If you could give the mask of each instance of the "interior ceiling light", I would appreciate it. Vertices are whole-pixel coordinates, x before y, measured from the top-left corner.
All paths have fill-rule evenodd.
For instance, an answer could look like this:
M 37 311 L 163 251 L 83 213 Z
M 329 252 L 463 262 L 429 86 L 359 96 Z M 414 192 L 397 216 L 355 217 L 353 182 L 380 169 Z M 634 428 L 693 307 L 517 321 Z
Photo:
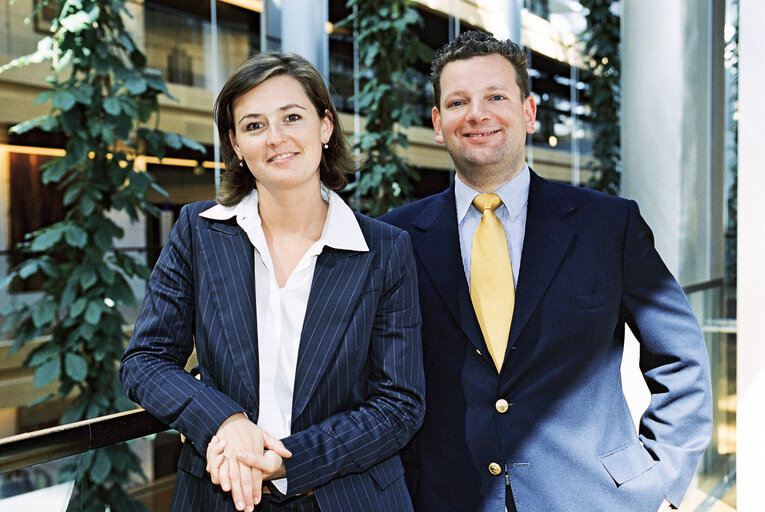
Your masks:
M 245 9 L 257 12 L 262 12 L 263 5 L 261 0 L 220 0 L 224 3 L 227 3 Z

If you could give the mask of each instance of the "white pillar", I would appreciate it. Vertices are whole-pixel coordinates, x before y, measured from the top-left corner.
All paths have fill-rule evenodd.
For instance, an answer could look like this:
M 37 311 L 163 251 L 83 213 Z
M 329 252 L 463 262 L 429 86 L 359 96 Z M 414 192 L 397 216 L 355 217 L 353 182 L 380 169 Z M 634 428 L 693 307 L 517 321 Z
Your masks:
M 329 40 L 326 28 L 328 20 L 328 0 L 281 0 L 281 47 L 283 52 L 295 53 L 305 58 L 317 68 L 326 81 L 329 77 Z
M 622 5 L 622 176 L 621 195 L 638 201 L 643 215 L 654 232 L 657 248 L 670 269 L 683 285 L 723 276 L 722 242 L 723 172 L 723 146 L 724 122 L 722 112 L 724 84 L 722 61 L 722 21 L 724 17 L 724 1 L 690 0 L 683 2 L 667 2 L 663 0 L 625 0 Z
M 654 233 L 656 247 L 669 268 L 682 285 L 723 277 L 724 133 L 724 79 L 723 54 L 724 0 L 688 0 L 684 2 L 667 2 L 663 0 L 623 0 L 621 7 L 621 80 L 622 166 L 621 195 L 638 201 L 644 217 Z M 638 365 L 639 348 L 635 339 L 628 335 L 622 369 L 625 395 L 637 422 L 648 403 L 649 394 Z M 704 296 L 693 296 L 694 310 L 706 315 Z
M 740 12 L 739 122 L 738 169 L 738 292 L 737 303 L 738 325 L 738 355 L 737 464 L 737 509 L 743 512 L 763 510 L 762 476 L 765 457 L 765 330 L 763 315 L 765 311 L 765 230 L 761 222 L 765 215 L 765 153 L 763 149 L 762 121 L 765 117 L 765 97 L 762 86 L 765 76 L 765 3 L 760 0 L 739 0 Z
M 495 0 L 493 4 L 487 3 L 491 8 L 492 16 L 485 20 L 485 28 L 500 40 L 509 39 L 518 44 L 521 44 L 521 11 L 523 4 L 522 0 Z
M 281 8 L 282 0 L 262 0 L 263 9 L 261 13 L 261 51 L 281 51 Z

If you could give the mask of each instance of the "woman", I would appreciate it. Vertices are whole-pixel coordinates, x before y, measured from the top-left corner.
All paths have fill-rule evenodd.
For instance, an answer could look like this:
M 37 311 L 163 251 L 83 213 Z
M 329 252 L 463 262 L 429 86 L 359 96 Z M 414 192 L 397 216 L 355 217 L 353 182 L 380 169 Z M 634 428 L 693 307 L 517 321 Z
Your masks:
M 119 371 L 128 396 L 187 437 L 180 456 L 172 510 L 207 510 L 394 511 L 411 510 L 398 452 L 421 425 L 424 412 L 419 310 L 414 263 L 407 233 L 351 211 L 334 191 L 343 188 L 352 162 L 331 97 L 318 71 L 297 55 L 260 54 L 243 64 L 226 83 L 216 100 L 215 115 L 227 171 L 223 174 L 219 202 L 192 203 L 183 208 L 149 281 L 147 295 Z M 183 370 L 195 346 L 202 381 Z

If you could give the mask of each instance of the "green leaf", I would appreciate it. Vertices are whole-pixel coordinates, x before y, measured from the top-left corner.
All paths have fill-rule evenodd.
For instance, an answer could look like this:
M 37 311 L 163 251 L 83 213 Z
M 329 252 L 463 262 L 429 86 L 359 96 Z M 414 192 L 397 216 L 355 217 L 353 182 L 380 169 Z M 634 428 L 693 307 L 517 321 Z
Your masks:
M 24 362 L 25 366 L 32 367 L 37 367 L 52 359 L 58 359 L 59 350 L 59 346 L 52 342 L 46 342 L 33 350 Z
M 82 272 L 79 278 L 82 289 L 86 290 L 94 285 L 97 281 L 97 275 L 93 268 L 85 268 Z
M 10 132 L 11 133 L 19 135 L 27 132 L 31 130 L 39 127 L 48 119 L 49 115 L 44 115 L 23 122 L 11 127 Z
M 64 363 L 66 376 L 67 375 L 76 382 L 83 382 L 87 376 L 88 370 L 88 366 L 86 360 L 78 354 L 69 353 L 66 354 Z
M 180 141 L 182 145 L 186 147 L 199 152 L 203 154 L 206 153 L 206 148 L 201 144 L 194 140 L 182 135 L 178 135 Z
M 59 182 L 67 172 L 68 168 L 66 160 L 60 157 L 50 161 L 43 165 L 44 171 L 42 175 L 42 180 L 44 184 Z
M 62 425 L 82 420 L 84 416 L 84 411 L 87 404 L 84 402 L 80 402 L 69 409 L 63 414 L 60 421 Z M 87 452 L 86 454 L 83 454 L 81 461 L 86 469 L 92 458 L 91 452 Z
M 76 317 L 83 313 L 87 305 L 88 301 L 85 297 L 81 297 L 76 299 L 72 305 L 70 309 L 70 317 Z
M 106 265 L 103 265 L 98 268 L 98 273 L 103 281 L 110 285 L 114 283 L 115 277 L 115 273 L 113 269 Z
M 71 109 L 76 103 L 76 99 L 74 95 L 69 91 L 65 89 L 55 91 L 52 101 L 53 107 L 59 109 L 63 111 L 67 111 Z
M 61 366 L 60 358 L 55 358 L 38 367 L 34 376 L 34 381 L 36 388 L 44 388 L 56 380 L 60 376 Z
M 90 476 L 94 483 L 98 485 L 102 484 L 108 477 L 112 467 L 111 460 L 105 450 L 101 449 L 97 453 L 90 472 Z
M 103 103 L 104 110 L 110 115 L 117 116 L 121 111 L 121 107 L 120 103 L 118 99 L 114 97 L 110 97 L 105 99 Z
M 86 192 L 82 197 L 79 204 L 79 208 L 83 215 L 87 218 L 92 214 L 95 209 L 96 203 L 92 196 Z
M 88 239 L 87 232 L 83 229 L 79 227 L 71 224 L 65 232 L 65 238 L 68 244 L 75 247 L 80 248 L 84 247 L 86 244 Z
M 0 291 L 4 290 L 9 287 L 13 280 L 17 277 L 17 273 L 11 273 L 3 278 L 0 282 Z
M 181 149 L 182 145 L 180 136 L 178 134 L 167 132 L 163 133 L 165 144 L 170 147 L 174 149 Z
M 57 308 L 57 304 L 53 298 L 47 297 L 36 304 L 33 312 L 32 319 L 35 327 L 39 328 L 47 325 L 54 319 Z
M 76 184 L 69 187 L 66 191 L 63 198 L 63 205 L 68 206 L 72 204 L 78 197 L 81 191 L 81 187 L 80 184 Z
M 48 250 L 60 241 L 64 233 L 64 226 L 60 224 L 56 224 L 37 233 L 30 247 L 31 251 L 36 252 L 42 252 Z
M 87 323 L 80 325 L 79 333 L 82 338 L 87 341 L 91 341 L 95 334 L 96 329 L 94 325 L 88 324 Z
M 38 260 L 28 260 L 19 268 L 18 272 L 18 276 L 23 280 L 27 279 L 29 277 L 34 274 L 38 271 Z
M 41 93 L 37 96 L 33 102 L 35 104 L 39 104 L 44 103 L 48 101 L 53 97 L 54 93 L 54 91 L 50 90 L 46 90 Z
M 146 80 L 142 77 L 133 77 L 125 81 L 125 87 L 130 94 L 135 95 L 140 95 L 146 92 L 148 85 Z
M 101 318 L 102 313 L 103 309 L 100 303 L 96 301 L 91 301 L 88 305 L 85 314 L 84 318 L 87 323 L 94 326 L 98 324 Z

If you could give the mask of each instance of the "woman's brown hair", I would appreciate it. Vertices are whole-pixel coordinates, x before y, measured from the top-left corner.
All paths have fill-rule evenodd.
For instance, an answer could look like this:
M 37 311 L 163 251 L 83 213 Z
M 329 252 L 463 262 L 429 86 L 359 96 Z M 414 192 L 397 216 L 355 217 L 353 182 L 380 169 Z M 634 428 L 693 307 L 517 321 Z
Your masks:
M 227 81 L 217 97 L 214 108 L 214 117 L 218 131 L 225 170 L 222 174 L 218 202 L 225 206 L 234 206 L 255 188 L 255 179 L 245 163 L 242 167 L 229 138 L 229 131 L 234 130 L 233 103 L 239 97 L 271 78 L 286 75 L 294 78 L 300 83 L 321 119 L 329 112 L 334 128 L 328 144 L 328 148 L 323 150 L 320 166 L 320 179 L 329 189 L 340 190 L 348 183 L 345 175 L 354 172 L 354 162 L 340 124 L 337 111 L 328 89 L 316 68 L 303 58 L 295 54 L 283 54 L 269 52 L 256 55 L 242 64 Z

